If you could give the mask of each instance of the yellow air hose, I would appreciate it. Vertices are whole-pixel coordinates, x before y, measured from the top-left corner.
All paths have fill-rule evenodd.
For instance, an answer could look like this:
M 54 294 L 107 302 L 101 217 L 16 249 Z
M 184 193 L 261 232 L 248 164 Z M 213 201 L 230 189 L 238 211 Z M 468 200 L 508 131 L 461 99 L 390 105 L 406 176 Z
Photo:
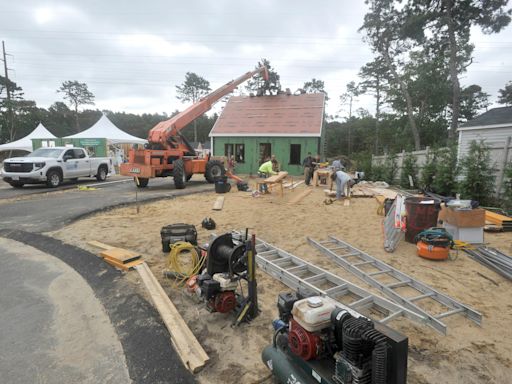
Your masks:
M 179 241 L 171 245 L 171 249 L 167 261 L 167 266 L 176 279 L 176 285 L 183 285 L 190 277 L 199 273 L 203 266 L 205 259 L 194 245 L 188 242 Z M 188 258 L 184 258 L 185 254 Z

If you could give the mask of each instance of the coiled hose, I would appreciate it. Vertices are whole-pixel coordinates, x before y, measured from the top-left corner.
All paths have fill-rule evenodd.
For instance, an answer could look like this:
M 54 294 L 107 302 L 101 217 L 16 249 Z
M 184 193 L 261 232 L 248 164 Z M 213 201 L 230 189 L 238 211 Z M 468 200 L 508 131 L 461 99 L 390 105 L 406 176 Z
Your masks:
M 200 250 L 188 242 L 179 241 L 171 245 L 171 249 L 167 261 L 167 266 L 171 275 L 176 278 L 175 283 L 178 286 L 183 285 L 190 277 L 198 274 L 201 270 L 205 261 L 205 257 L 202 255 Z M 184 263 L 183 258 L 179 258 L 185 253 L 190 254 L 190 262 Z

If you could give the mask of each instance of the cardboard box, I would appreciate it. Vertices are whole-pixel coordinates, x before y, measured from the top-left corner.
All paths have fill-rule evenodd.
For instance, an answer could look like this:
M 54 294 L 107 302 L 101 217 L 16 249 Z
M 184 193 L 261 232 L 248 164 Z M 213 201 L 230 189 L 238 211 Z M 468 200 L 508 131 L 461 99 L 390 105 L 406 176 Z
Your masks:
M 483 227 L 485 224 L 485 210 L 481 208 L 477 208 L 472 210 L 459 210 L 443 207 L 439 213 L 438 220 L 442 221 L 456 227 L 463 228 L 474 228 Z
M 463 241 L 469 243 L 473 243 L 480 244 L 484 242 L 484 236 L 483 227 L 457 227 L 445 222 L 443 225 L 447 232 L 452 236 L 454 240 L 458 240 Z

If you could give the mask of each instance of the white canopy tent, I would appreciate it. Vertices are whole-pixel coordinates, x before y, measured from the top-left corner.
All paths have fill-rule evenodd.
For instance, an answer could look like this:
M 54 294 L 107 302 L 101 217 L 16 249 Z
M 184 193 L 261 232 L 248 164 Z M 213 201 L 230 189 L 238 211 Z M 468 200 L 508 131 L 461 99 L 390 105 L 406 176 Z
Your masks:
M 11 151 L 20 150 L 30 152 L 32 152 L 33 148 L 32 143 L 32 139 L 56 139 L 56 137 L 50 132 L 40 123 L 31 133 L 24 137 L 18 140 L 0 145 L 0 151 Z
M 133 136 L 123 131 L 116 126 L 103 114 L 102 117 L 91 127 L 79 133 L 69 136 L 64 137 L 67 138 L 103 138 L 107 139 L 108 144 L 143 144 L 147 142 L 147 140 Z

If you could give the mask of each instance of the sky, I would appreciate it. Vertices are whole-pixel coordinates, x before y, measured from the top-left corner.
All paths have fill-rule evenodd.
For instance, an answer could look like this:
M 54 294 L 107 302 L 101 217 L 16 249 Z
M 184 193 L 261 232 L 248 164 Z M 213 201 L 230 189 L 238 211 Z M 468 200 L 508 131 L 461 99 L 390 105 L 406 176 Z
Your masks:
M 348 107 L 340 105 L 339 98 L 349 81 L 358 82 L 357 74 L 361 66 L 372 59 L 372 54 L 359 32 L 367 7 L 362 0 L 257 0 L 175 1 L 167 0 L 127 1 L 115 0 L 23 1 L 5 1 L 0 14 L 0 39 L 5 41 L 10 78 L 23 88 L 26 99 L 35 100 L 39 106 L 48 107 L 56 101 L 63 101 L 57 90 L 65 80 L 75 80 L 86 83 L 95 96 L 95 108 L 136 113 L 170 113 L 188 106 L 176 99 L 175 86 L 183 82 L 186 72 L 193 72 L 207 79 L 214 89 L 254 68 L 261 58 L 267 58 L 281 77 L 281 85 L 294 91 L 313 78 L 323 80 L 330 99 L 325 110 L 331 115 L 348 116 Z M 484 35 L 476 27 L 472 32 L 472 41 L 475 45 L 473 64 L 461 78 L 462 85 L 480 84 L 495 103 L 499 89 L 512 79 L 512 29 L 510 25 L 498 35 Z M 373 112 L 374 104 L 371 96 L 359 96 L 352 109 L 365 108 Z

